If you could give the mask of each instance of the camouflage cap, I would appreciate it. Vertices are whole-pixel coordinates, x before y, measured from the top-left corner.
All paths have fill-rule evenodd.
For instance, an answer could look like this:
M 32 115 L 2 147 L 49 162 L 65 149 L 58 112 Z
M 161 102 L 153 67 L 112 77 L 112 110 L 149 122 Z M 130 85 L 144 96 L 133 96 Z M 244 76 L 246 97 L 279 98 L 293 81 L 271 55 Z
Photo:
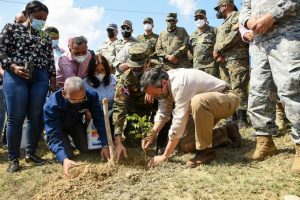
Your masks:
M 132 27 L 132 22 L 129 20 L 124 20 L 122 23 L 121 27 L 126 26 L 130 27 L 131 29 Z
M 110 24 L 107 26 L 107 29 L 111 29 L 116 30 L 118 29 L 116 24 L 112 24 L 114 23 Z
M 143 22 L 143 23 L 150 22 L 152 25 L 153 23 L 153 19 L 150 17 L 146 17 Z
M 175 21 L 177 18 L 177 13 L 168 13 L 167 16 L 166 20 L 174 19 Z
M 213 9 L 217 11 L 219 10 L 219 6 L 225 4 L 232 4 L 234 7 L 234 11 L 238 11 L 237 7 L 234 5 L 234 0 L 218 0 L 218 2 L 217 6 Z
M 206 17 L 206 11 L 202 9 L 199 9 L 195 11 L 195 17 L 200 15 Z
M 129 49 L 128 54 L 129 52 L 129 57 L 128 66 L 134 68 L 143 67 L 144 63 L 145 63 L 149 56 L 149 50 L 145 44 L 141 43 L 134 43 Z

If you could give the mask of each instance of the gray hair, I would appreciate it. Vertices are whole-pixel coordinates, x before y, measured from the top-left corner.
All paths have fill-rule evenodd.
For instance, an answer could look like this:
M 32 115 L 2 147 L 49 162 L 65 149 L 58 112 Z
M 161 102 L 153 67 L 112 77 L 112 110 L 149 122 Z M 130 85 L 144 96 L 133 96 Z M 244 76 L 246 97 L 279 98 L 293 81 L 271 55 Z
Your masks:
M 160 68 L 152 68 L 146 71 L 145 71 L 141 78 L 140 83 L 142 93 L 143 92 L 145 92 L 146 88 L 149 86 L 162 87 L 162 80 L 169 80 L 169 76 L 168 73 Z
M 79 37 L 75 37 L 71 39 L 71 47 L 75 42 L 76 45 L 80 45 L 84 43 L 85 44 L 89 43 L 88 42 L 86 38 L 87 37 L 81 36 L 77 36 Z
M 70 77 L 65 80 L 64 85 L 64 91 L 69 94 L 75 92 L 77 92 L 83 89 L 85 89 L 84 86 L 83 80 L 79 77 L 77 77 L 73 76 L 75 77 Z

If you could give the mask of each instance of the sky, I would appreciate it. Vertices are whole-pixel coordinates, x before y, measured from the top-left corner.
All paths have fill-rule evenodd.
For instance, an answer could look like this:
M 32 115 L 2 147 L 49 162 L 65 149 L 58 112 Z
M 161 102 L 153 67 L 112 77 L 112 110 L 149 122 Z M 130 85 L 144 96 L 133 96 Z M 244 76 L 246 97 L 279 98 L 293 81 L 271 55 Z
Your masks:
M 207 13 L 207 17 L 210 25 L 216 27 L 220 25 L 223 20 L 217 20 L 215 16 L 216 12 L 212 9 L 217 5 L 217 0 L 151 0 L 153 1 L 145 0 L 40 0 L 46 4 L 49 10 L 49 15 L 45 26 L 54 26 L 60 30 L 60 46 L 66 49 L 68 38 L 82 35 L 87 37 L 89 49 L 97 50 L 103 41 L 107 40 L 106 28 L 109 23 L 116 23 L 119 28 L 118 38 L 121 38 L 120 26 L 123 20 L 127 19 L 132 21 L 133 25 L 133 37 L 144 33 L 142 21 L 146 17 L 152 17 L 154 20 L 154 27 L 153 31 L 158 34 L 162 31 L 166 29 L 166 15 L 170 12 L 176 12 L 178 15 L 178 26 L 184 27 L 190 35 L 196 28 L 194 18 L 194 13 L 196 9 L 205 9 Z M 15 14 L 21 12 L 29 1 L 23 0 L 0 0 L 0 25 L 1 30 L 5 24 L 13 22 Z M 235 0 L 235 4 L 240 10 L 242 0 Z

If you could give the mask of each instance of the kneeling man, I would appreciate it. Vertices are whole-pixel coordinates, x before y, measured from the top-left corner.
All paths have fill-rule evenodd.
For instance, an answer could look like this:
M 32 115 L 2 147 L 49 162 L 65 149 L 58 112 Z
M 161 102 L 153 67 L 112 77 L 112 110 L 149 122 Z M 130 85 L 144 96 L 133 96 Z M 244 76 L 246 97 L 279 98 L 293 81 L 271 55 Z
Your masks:
M 156 137 L 164 125 L 170 119 L 171 113 L 173 116 L 172 124 L 169 133 L 169 142 L 163 155 L 153 157 L 151 165 L 155 166 L 163 162 L 167 161 L 168 157 L 171 155 L 183 134 L 190 114 L 191 112 L 195 126 L 195 140 L 197 152 L 195 157 L 188 161 L 187 165 L 191 167 L 206 163 L 214 159 L 216 155 L 212 147 L 212 132 L 215 124 L 221 119 L 227 118 L 235 112 L 239 105 L 239 99 L 230 89 L 227 83 L 202 71 L 194 69 L 174 69 L 167 72 L 158 68 L 148 70 L 144 73 L 141 79 L 141 86 L 143 91 L 159 100 L 159 107 L 155 117 L 155 122 L 151 132 L 142 144 L 142 148 L 146 150 Z M 175 107 L 173 110 L 173 103 L 175 103 Z
M 81 78 L 77 77 L 70 77 L 65 80 L 63 88 L 57 91 L 50 96 L 44 107 L 44 120 L 47 137 L 47 142 L 50 149 L 56 156 L 59 162 L 63 164 L 64 173 L 68 175 L 69 168 L 77 164 L 71 160 L 74 156 L 72 147 L 70 144 L 69 136 L 71 136 L 76 148 L 83 153 L 88 151 L 86 126 L 83 124 L 82 117 L 85 112 L 88 111 L 92 114 L 93 122 L 99 134 L 102 146 L 101 152 L 101 156 L 109 159 L 108 143 L 105 129 L 105 125 L 103 113 L 98 97 L 97 93 L 93 91 L 85 89 Z

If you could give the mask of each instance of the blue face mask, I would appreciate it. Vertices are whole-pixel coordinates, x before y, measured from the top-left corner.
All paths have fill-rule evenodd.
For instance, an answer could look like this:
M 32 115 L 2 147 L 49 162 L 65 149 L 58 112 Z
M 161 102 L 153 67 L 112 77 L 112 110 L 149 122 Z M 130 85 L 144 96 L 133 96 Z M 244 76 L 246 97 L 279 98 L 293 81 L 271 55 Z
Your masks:
M 35 19 L 33 17 L 32 21 L 31 26 L 34 30 L 38 31 L 42 29 L 44 26 L 46 22 L 47 21 Z
M 59 42 L 59 40 L 52 40 L 52 46 L 53 48 L 58 46 Z

